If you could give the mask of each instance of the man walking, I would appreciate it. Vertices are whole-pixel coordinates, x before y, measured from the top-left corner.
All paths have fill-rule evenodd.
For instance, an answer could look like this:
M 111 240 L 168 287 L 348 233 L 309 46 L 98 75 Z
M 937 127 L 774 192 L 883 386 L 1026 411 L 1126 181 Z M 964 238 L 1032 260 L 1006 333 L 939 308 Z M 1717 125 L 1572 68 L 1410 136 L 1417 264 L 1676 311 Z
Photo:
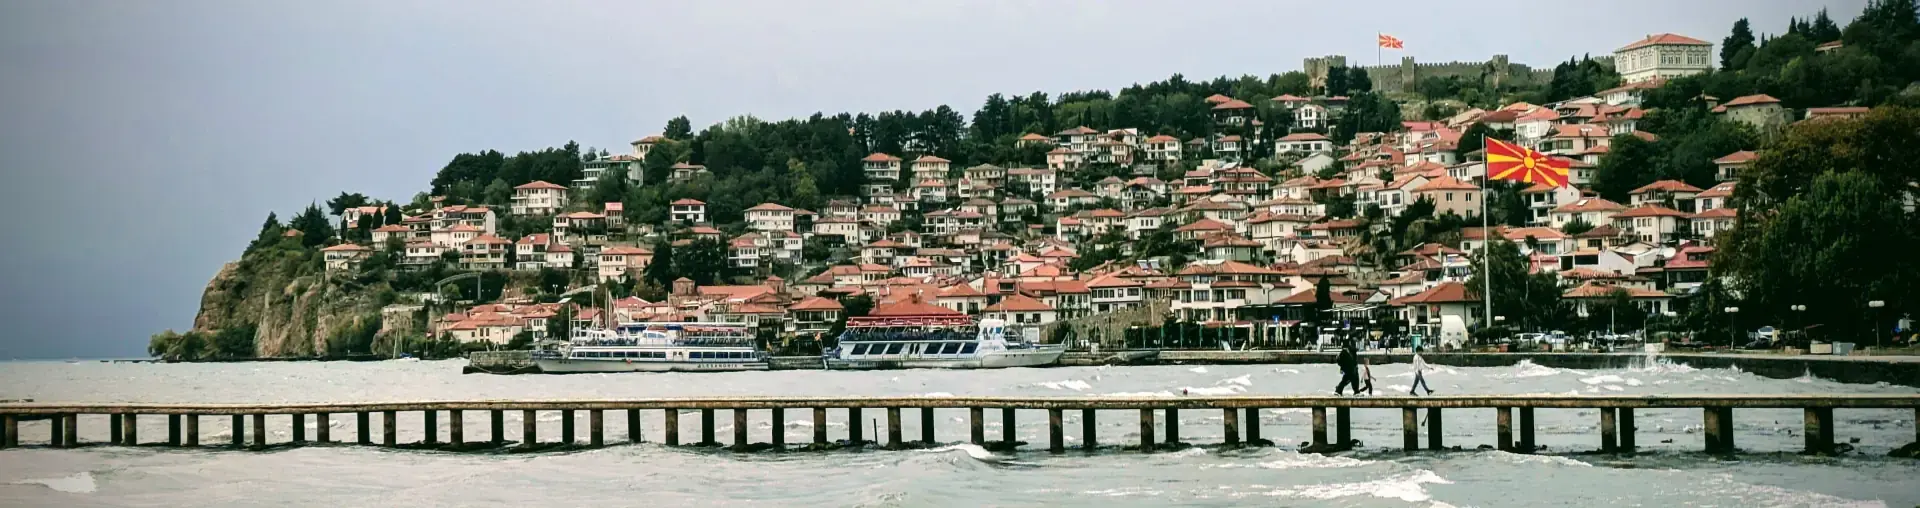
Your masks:
M 1349 386 L 1353 387 L 1354 394 L 1358 395 L 1360 386 L 1358 375 L 1358 363 L 1357 354 L 1351 342 L 1345 342 L 1336 358 L 1336 362 L 1341 371 L 1341 380 L 1336 386 L 1336 395 L 1342 395 L 1344 390 Z
M 1427 369 L 1427 365 L 1423 358 L 1420 356 L 1418 347 L 1413 352 L 1411 362 L 1414 372 L 1414 379 L 1410 387 L 1409 395 L 1419 396 L 1417 390 L 1421 389 L 1425 389 L 1430 396 L 1433 392 L 1424 379 L 1423 372 Z

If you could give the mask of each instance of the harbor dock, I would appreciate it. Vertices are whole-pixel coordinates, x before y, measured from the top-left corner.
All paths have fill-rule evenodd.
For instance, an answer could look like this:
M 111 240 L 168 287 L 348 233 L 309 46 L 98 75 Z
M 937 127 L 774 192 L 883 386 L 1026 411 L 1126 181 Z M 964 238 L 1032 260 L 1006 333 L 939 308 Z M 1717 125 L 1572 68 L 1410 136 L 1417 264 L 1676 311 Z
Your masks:
M 629 440 L 640 442 L 642 411 L 664 411 L 663 444 L 723 446 L 715 437 L 716 411 L 729 411 L 733 421 L 731 447 L 737 451 L 786 450 L 784 427 L 776 425 L 767 442 L 753 442 L 747 423 L 750 411 L 768 411 L 776 422 L 784 422 L 787 410 L 812 415 L 812 449 L 831 449 L 844 442 L 857 446 L 870 441 L 858 424 L 846 426 L 846 441 L 829 441 L 828 410 L 844 411 L 856 423 L 862 410 L 885 413 L 885 447 L 900 448 L 934 444 L 935 409 L 966 409 L 971 443 L 1001 449 L 1017 449 L 1013 433 L 1016 410 L 1044 410 L 1048 416 L 1047 451 L 1058 453 L 1067 449 L 1063 413 L 1080 411 L 1080 448 L 1099 447 L 1093 431 L 1098 411 L 1138 411 L 1139 442 L 1126 448 L 1145 452 L 1185 445 L 1177 433 L 1182 412 L 1218 412 L 1226 446 L 1266 445 L 1259 410 L 1295 408 L 1311 410 L 1311 440 L 1302 451 L 1329 452 L 1350 449 L 1352 411 L 1398 411 L 1401 416 L 1403 450 L 1444 450 L 1445 415 L 1463 411 L 1494 411 L 1496 448 L 1521 453 L 1533 451 L 1536 411 L 1599 410 L 1594 439 L 1599 452 L 1627 453 L 1636 450 L 1634 412 L 1641 409 L 1699 409 L 1707 453 L 1736 454 L 1733 412 L 1748 409 L 1802 409 L 1806 454 L 1833 454 L 1835 410 L 1909 409 L 1920 422 L 1920 395 L 1679 395 L 1657 396 L 1527 396 L 1359 397 L 1273 396 L 1155 397 L 729 397 L 616 400 L 503 400 L 304 404 L 117 404 L 40 402 L 0 404 L 0 447 L 19 447 L 23 443 L 61 448 L 101 444 L 201 447 L 202 421 L 229 420 L 231 449 L 268 448 L 267 415 L 291 415 L 290 441 L 273 445 L 344 444 L 448 450 L 497 449 L 539 450 L 559 446 L 605 446 L 608 414 L 623 415 Z M 397 413 L 421 412 L 424 434 L 419 443 L 397 443 Z M 541 441 L 535 423 L 542 412 L 559 412 L 562 430 L 557 443 Z M 167 419 L 164 441 L 143 442 L 136 429 L 142 417 Z M 79 420 L 101 418 L 110 423 L 103 441 L 88 441 L 79 435 Z M 20 436 L 20 421 L 53 420 L 45 441 Z M 329 434 L 333 416 L 354 418 L 357 434 L 336 442 Z M 463 435 L 467 416 L 487 419 L 489 434 L 476 441 Z M 518 442 L 509 441 L 504 422 L 508 411 L 520 411 L 522 427 Z M 986 414 L 988 409 L 1000 409 L 1001 441 L 988 441 Z M 902 421 L 918 411 L 921 436 L 913 443 L 902 436 Z M 697 413 L 697 441 L 682 440 L 682 412 Z M 585 413 L 587 442 L 576 440 L 576 422 Z M 443 441 L 438 419 L 443 413 L 451 424 Z M 305 421 L 310 415 L 319 422 L 310 441 Z M 380 434 L 373 433 L 376 414 Z

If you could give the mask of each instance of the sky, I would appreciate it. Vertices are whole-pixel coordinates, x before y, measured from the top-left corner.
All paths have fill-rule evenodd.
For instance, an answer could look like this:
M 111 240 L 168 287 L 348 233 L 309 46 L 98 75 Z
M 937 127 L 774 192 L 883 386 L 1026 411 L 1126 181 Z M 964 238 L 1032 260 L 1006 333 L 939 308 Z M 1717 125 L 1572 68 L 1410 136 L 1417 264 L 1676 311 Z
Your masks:
M 740 114 L 775 120 L 818 112 L 922 110 L 945 104 L 970 114 L 988 94 L 1113 89 L 1183 73 L 1189 80 L 1299 70 L 1303 58 L 1341 53 L 1354 65 L 1370 63 L 1377 32 L 1405 40 L 1405 52 L 1388 51 L 1387 62 L 1408 54 L 1424 62 L 1482 61 L 1497 53 L 1539 68 L 1582 54 L 1603 55 L 1652 33 L 1673 32 L 1718 43 L 1740 16 L 1751 19 L 1757 33 L 1782 33 L 1790 16 L 1809 16 L 1825 4 L 1842 25 L 1860 11 L 1866 0 L 1819 2 L 1782 0 L 1618 1 L 1608 3 L 1376 1 L 1359 10 L 1344 2 L 985 1 L 753 2 L 334 0 L 325 2 L 20 0 L 0 3 L 0 239 L 0 291 L 0 359 L 143 356 L 148 336 L 165 329 L 189 330 L 208 278 L 238 256 L 270 210 L 284 217 L 345 191 L 405 202 L 456 153 L 493 149 L 511 152 L 577 142 L 618 152 L 683 113 L 699 128 Z

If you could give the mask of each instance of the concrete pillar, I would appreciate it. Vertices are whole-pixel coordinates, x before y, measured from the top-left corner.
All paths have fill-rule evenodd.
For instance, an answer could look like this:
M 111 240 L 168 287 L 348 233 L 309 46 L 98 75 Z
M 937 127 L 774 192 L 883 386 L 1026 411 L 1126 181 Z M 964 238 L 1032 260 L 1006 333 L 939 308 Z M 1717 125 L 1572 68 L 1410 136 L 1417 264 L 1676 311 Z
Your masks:
M 732 410 L 733 418 L 733 444 L 737 447 L 743 447 L 750 444 L 750 439 L 748 435 L 748 413 L 746 409 L 741 409 L 737 408 Z M 897 430 L 897 422 L 893 423 Z
M 357 442 L 361 445 L 371 445 L 370 414 L 364 411 L 356 413 Z
M 489 410 L 490 423 L 490 442 L 495 445 L 504 444 L 504 411 L 499 409 Z
M 1826 454 L 1831 453 L 1832 445 L 1831 435 L 1832 423 L 1831 408 L 1805 408 L 1804 413 L 1804 425 L 1805 453 L 1812 454 Z
M 1411 452 L 1419 449 L 1418 430 L 1418 409 L 1409 407 L 1402 409 L 1403 443 L 1403 447 L 1404 451 Z
M 1442 435 L 1443 431 L 1443 425 L 1442 412 L 1441 408 L 1429 408 L 1427 412 L 1428 416 L 1427 423 L 1428 441 L 1429 449 L 1436 450 L 1440 450 L 1444 449 L 1444 444 Z
M 245 436 L 246 432 L 245 417 L 242 415 L 231 415 L 230 431 L 231 444 L 236 447 L 241 447 L 245 445 Z M 132 415 L 129 415 L 127 426 L 129 434 L 129 442 L 137 442 L 135 431 L 136 422 Z M 363 430 L 362 439 L 364 443 L 365 435 Z
M 167 442 L 168 446 L 178 447 L 181 443 L 181 424 L 180 415 L 176 414 L 167 415 L 168 427 L 168 438 Z
M 715 431 L 714 424 L 714 409 L 700 409 L 701 423 L 701 441 L 699 444 L 703 446 L 717 445 L 714 435 Z
M 382 414 L 382 423 L 383 445 L 391 447 L 397 445 L 397 416 L 395 411 L 384 411 Z M 260 422 L 256 420 L 256 428 Z
M 118 445 L 124 444 L 122 426 L 123 422 L 122 415 L 118 414 L 109 414 L 110 431 L 109 444 Z
M 902 421 L 900 408 L 886 408 L 887 428 L 887 447 L 898 447 L 903 445 Z
M 1618 450 L 1617 431 L 1615 416 L 1616 414 L 1614 408 L 1599 408 L 1599 413 L 1600 421 L 1599 428 L 1601 435 L 1601 451 L 1606 452 L 1614 452 Z
M 0 448 L 10 448 L 18 446 L 18 421 L 16 416 L 12 414 L 0 415 Z
M 679 422 L 679 411 L 676 409 L 666 409 L 664 412 L 664 418 L 663 427 L 665 444 L 669 446 L 676 446 L 680 445 L 679 434 L 680 427 Z
M 562 425 L 561 430 L 562 434 L 561 441 L 563 445 L 571 446 L 575 443 L 574 410 L 569 409 L 565 410 L 561 410 L 562 419 L 561 420 Z
M 936 441 L 935 430 L 935 417 L 933 408 L 921 408 L 921 442 L 930 445 Z
M 1518 409 L 1519 417 L 1519 443 L 1518 448 L 1529 453 L 1530 453 L 1536 448 L 1535 441 L 1534 408 L 1530 407 L 1523 407 Z
M 1180 423 L 1178 413 L 1178 409 L 1169 407 L 1166 411 L 1165 425 L 1166 435 L 1164 442 L 1168 445 L 1176 445 L 1180 443 L 1179 427 Z
M 1017 441 L 1016 424 L 1016 413 L 1014 408 L 1002 408 L 1002 422 L 1003 426 L 1002 437 L 1003 442 L 1011 444 Z
M 1635 433 L 1634 412 L 1633 408 L 1616 408 L 1616 426 L 1619 437 L 1618 445 L 1620 450 L 1631 452 L 1637 448 L 1635 441 Z
M 1325 407 L 1316 407 L 1312 409 L 1312 420 L 1311 445 L 1315 447 L 1321 447 L 1326 445 L 1328 437 L 1327 428 L 1327 413 Z
M 291 419 L 292 443 L 304 443 L 306 439 L 305 426 L 305 414 L 290 414 Z
M 138 446 L 137 419 L 137 414 L 124 414 L 123 434 L 124 443 L 129 446 Z M 17 446 L 17 430 L 12 434 L 16 437 L 15 445 Z M 237 440 L 234 444 L 240 444 Z
M 1081 418 L 1082 428 L 1082 447 L 1086 450 L 1091 451 L 1097 449 L 1097 436 L 1096 411 L 1093 409 L 1083 409 Z
M 969 408 L 970 440 L 975 445 L 985 445 L 984 417 L 984 409 L 979 407 Z
M 1260 413 L 1260 408 L 1245 408 L 1245 414 L 1244 423 L 1246 430 L 1246 440 L 1248 444 L 1252 444 L 1262 439 Z
M 1227 408 L 1223 410 L 1223 424 L 1224 444 L 1231 445 L 1238 445 L 1240 441 L 1239 418 L 1240 410 L 1235 408 Z
M 1706 453 L 1723 453 L 1727 451 L 1722 442 L 1720 420 L 1720 413 L 1716 408 L 1708 407 L 1703 409 L 1703 434 Z
M 198 446 L 200 434 L 198 425 L 199 415 L 184 415 L 185 421 L 185 446 L 194 447 Z
M 823 407 L 817 407 L 812 409 L 812 422 L 813 440 L 814 444 L 823 445 L 827 443 L 827 410 Z
M 461 446 L 465 444 L 464 433 L 464 410 L 453 409 L 448 411 L 449 415 L 449 438 L 448 443 L 456 447 Z
M 331 414 L 325 412 L 316 414 L 316 440 L 321 443 L 328 443 L 330 440 L 330 432 Z
M 636 444 L 644 442 L 643 432 L 642 432 L 639 409 L 626 409 L 626 417 L 627 433 L 629 442 Z M 778 414 L 778 409 L 775 413 Z
M 1049 423 L 1049 451 L 1053 453 L 1063 453 L 1065 449 L 1063 425 L 1063 414 L 1062 409 L 1048 409 Z
M 63 439 L 60 444 L 66 448 L 73 448 L 78 445 L 77 426 L 78 414 L 65 414 L 60 424 L 64 427 L 63 434 Z
M 438 442 L 438 411 L 431 410 L 423 411 L 423 443 L 431 445 Z
M 1351 408 L 1345 407 L 1340 407 L 1335 410 L 1336 416 L 1336 434 L 1337 442 L 1343 446 L 1348 445 L 1351 441 Z
M 770 418 L 772 423 L 770 437 L 770 441 L 776 449 L 783 449 L 785 445 L 785 427 L 784 408 L 780 408 L 776 407 L 771 409 L 771 413 Z
M 252 439 L 254 447 L 264 447 L 267 443 L 267 435 L 265 422 L 266 414 L 262 413 L 252 414 L 252 426 L 254 431 Z
M 861 408 L 848 408 L 849 442 L 857 444 L 863 441 L 863 434 L 865 423 L 861 417 Z
M 538 444 L 537 435 L 537 412 L 533 410 L 522 410 L 522 420 L 523 426 L 521 444 L 522 447 L 531 447 Z
M 1496 417 L 1497 419 L 1497 432 L 1496 449 L 1504 451 L 1511 451 L 1513 446 L 1512 423 L 1512 408 L 1505 407 L 1501 407 L 1497 409 Z
M 590 445 L 594 447 L 601 447 L 605 444 L 603 431 L 604 427 L 604 411 L 599 409 L 594 409 L 589 411 L 589 437 Z
M 1155 424 L 1154 419 L 1154 410 L 1150 409 L 1140 409 L 1140 427 L 1139 431 L 1141 442 L 1141 451 L 1145 452 L 1153 450 L 1154 445 Z

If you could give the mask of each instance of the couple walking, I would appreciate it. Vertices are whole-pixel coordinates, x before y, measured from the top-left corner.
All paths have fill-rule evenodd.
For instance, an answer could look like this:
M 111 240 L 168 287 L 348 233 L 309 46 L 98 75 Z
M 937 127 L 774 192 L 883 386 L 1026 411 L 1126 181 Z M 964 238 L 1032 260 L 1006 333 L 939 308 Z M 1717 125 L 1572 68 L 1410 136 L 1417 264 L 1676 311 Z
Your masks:
M 1342 377 L 1335 390 L 1336 395 L 1342 395 L 1345 389 L 1351 385 L 1355 396 L 1364 391 L 1368 395 L 1372 395 L 1374 378 L 1370 372 L 1370 359 L 1363 364 L 1358 358 L 1357 352 L 1351 343 L 1346 343 L 1335 360 L 1342 372 Z M 1423 372 L 1428 369 L 1425 360 L 1419 355 L 1417 345 L 1411 361 L 1414 371 L 1414 378 L 1409 395 L 1419 395 L 1418 390 L 1425 389 L 1430 396 L 1433 392 L 1424 379 Z

